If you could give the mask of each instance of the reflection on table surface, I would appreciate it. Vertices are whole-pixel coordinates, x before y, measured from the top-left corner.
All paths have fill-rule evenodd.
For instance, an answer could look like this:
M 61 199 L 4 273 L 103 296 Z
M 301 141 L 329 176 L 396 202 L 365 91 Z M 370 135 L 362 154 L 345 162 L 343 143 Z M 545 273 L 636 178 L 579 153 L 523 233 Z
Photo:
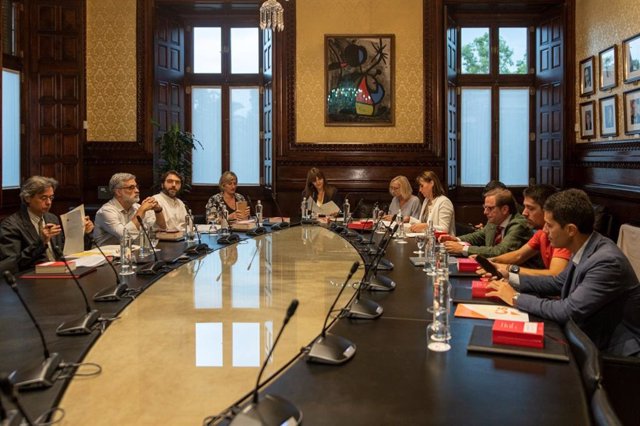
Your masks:
M 348 242 L 328 230 L 318 227 L 297 227 L 266 235 L 221 249 L 201 259 L 190 262 L 161 278 L 128 307 L 91 349 L 84 361 L 99 363 L 104 370 L 98 377 L 73 379 L 59 405 L 67 412 L 63 424 L 149 424 L 168 420 L 172 424 L 200 424 L 207 415 L 216 414 L 253 388 L 260 366 L 271 346 L 291 300 L 297 298 L 300 303 L 265 371 L 266 378 L 291 359 L 320 332 L 324 318 L 351 266 L 360 257 Z M 343 294 L 337 306 L 343 306 L 354 291 L 350 285 Z M 362 278 L 362 267 L 352 281 Z

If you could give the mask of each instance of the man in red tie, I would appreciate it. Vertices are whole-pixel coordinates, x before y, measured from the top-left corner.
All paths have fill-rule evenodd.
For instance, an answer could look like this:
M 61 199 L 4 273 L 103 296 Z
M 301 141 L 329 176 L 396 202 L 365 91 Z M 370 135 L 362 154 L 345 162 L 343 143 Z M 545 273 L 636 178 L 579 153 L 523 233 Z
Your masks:
M 474 254 L 479 254 L 486 257 L 493 257 L 517 249 L 529 240 L 531 232 L 526 220 L 522 215 L 518 213 L 514 197 L 509 190 L 497 189 L 486 194 L 483 207 L 484 213 L 488 220 L 486 226 L 472 233 L 456 237 L 447 236 L 443 237 L 445 247 L 450 254 L 461 256 L 468 256 Z

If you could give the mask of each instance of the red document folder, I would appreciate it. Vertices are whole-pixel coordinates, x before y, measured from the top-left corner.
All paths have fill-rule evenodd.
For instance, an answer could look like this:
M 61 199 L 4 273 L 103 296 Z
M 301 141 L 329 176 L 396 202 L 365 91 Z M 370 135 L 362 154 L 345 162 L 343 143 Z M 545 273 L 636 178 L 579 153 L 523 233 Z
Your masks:
M 371 221 L 356 221 L 352 222 L 347 225 L 349 229 L 360 230 L 370 230 L 373 228 L 374 222 L 370 220 Z
M 458 271 L 463 272 L 475 272 L 479 267 L 479 266 L 478 262 L 473 259 L 467 258 L 458 258 Z
M 487 293 L 494 290 L 488 288 L 489 281 L 473 280 L 472 283 L 472 298 L 488 298 Z
M 544 344 L 544 323 L 538 322 L 524 322 L 512 321 L 496 320 L 493 325 L 492 330 L 492 340 L 494 344 L 500 344 L 538 348 L 543 348 Z

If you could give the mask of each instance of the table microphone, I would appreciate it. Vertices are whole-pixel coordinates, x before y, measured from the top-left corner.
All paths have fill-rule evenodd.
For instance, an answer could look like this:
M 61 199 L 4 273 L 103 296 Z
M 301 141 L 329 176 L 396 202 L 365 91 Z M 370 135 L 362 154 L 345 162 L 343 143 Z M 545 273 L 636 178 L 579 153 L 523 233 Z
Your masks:
M 233 419 L 230 423 L 231 426 L 268 425 L 283 425 L 300 424 L 302 420 L 302 412 L 294 405 L 289 401 L 276 395 L 266 394 L 262 400 L 259 400 L 259 396 L 260 380 L 272 354 L 281 336 L 284 329 L 291 318 L 294 315 L 299 303 L 297 299 L 293 299 L 288 308 L 282 325 L 263 363 L 257 378 L 255 387 L 252 396 L 252 401 L 243 408 Z
M 28 374 L 23 375 L 17 380 L 16 387 L 20 389 L 38 389 L 52 386 L 55 374 L 60 367 L 61 357 L 58 353 L 50 353 L 43 333 L 41 327 L 18 290 L 16 279 L 12 273 L 4 270 L 3 275 L 6 282 L 16 294 L 22 305 L 28 314 L 38 333 L 42 344 L 44 356 L 44 360 L 40 366 Z
M 391 291 L 395 289 L 396 284 L 392 279 L 387 276 L 377 274 L 380 264 L 384 260 L 383 256 L 399 225 L 396 223 L 395 225 L 389 228 L 390 233 L 385 233 L 376 253 L 370 263 L 364 278 L 361 284 L 366 286 L 366 288 L 375 291 Z
M 354 262 L 348 275 L 326 315 L 321 333 L 313 342 L 307 355 L 307 361 L 329 364 L 341 364 L 349 360 L 354 356 L 356 349 L 356 345 L 346 338 L 333 334 L 327 332 L 327 323 L 332 312 L 336 304 L 348 283 L 359 267 L 359 261 Z
M 246 232 L 246 235 L 251 236 L 256 236 L 264 234 L 267 232 L 266 228 L 262 226 L 263 225 L 257 223 L 257 213 L 256 216 L 256 227 Z M 247 199 L 249 204 L 250 210 L 254 210 L 255 212 L 251 198 L 248 194 Z
M 190 218 L 192 224 L 193 224 L 198 243 L 198 244 L 192 247 L 187 248 L 184 253 L 196 255 L 202 252 L 208 253 L 212 251 L 212 250 L 206 243 L 202 243 L 201 235 L 195 222 L 194 218 L 192 214 L 192 211 L 184 202 L 187 213 Z
M 275 231 L 287 228 L 291 227 L 290 226 L 290 222 L 286 222 L 279 204 L 276 198 L 276 194 L 272 191 L 271 194 L 272 200 L 273 200 L 279 215 L 280 215 L 281 222 L 280 223 L 276 223 L 271 226 L 271 231 Z
M 136 273 L 138 275 L 154 275 L 158 273 L 167 263 L 159 260 L 156 251 L 154 247 L 152 247 L 152 252 L 154 257 L 154 261 L 144 267 L 139 269 Z M 141 230 L 149 242 L 151 241 L 150 237 L 145 227 L 142 218 L 139 216 L 135 216 L 140 225 Z
M 82 294 L 85 305 L 86 313 L 77 319 L 60 324 L 56 330 L 56 334 L 61 335 L 70 335 L 89 334 L 93 331 L 93 326 L 99 319 L 100 313 L 95 309 L 91 310 L 86 293 L 80 284 L 78 278 L 71 269 L 65 257 L 60 249 L 58 245 L 52 245 L 55 257 L 64 263 L 78 289 Z
M 92 236 L 88 236 L 91 242 L 96 247 L 112 270 L 116 279 L 116 285 L 108 287 L 98 291 L 93 297 L 93 302 L 101 302 L 116 301 L 120 300 L 122 296 L 124 296 L 129 288 L 127 284 L 121 281 L 118 273 L 112 263 Z
M 15 406 L 22 416 L 27 425 L 31 426 L 36 425 L 27 414 L 19 399 L 16 391 L 8 375 L 2 373 L 0 376 L 0 390 L 11 403 Z M 18 426 L 24 424 L 15 413 L 16 410 L 12 410 L 7 413 L 4 410 L 0 400 L 0 424 L 3 426 Z

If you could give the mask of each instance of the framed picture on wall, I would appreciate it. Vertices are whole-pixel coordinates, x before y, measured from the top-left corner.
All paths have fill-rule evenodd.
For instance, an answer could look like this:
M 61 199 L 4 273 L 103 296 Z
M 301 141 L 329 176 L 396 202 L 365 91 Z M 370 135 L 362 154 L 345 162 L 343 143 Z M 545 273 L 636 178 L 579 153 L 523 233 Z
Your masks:
M 623 57 L 624 79 L 625 83 L 627 83 L 640 80 L 640 33 L 623 41 L 622 45 Z
M 589 101 L 580 104 L 580 134 L 582 139 L 590 139 L 595 137 L 595 101 Z
M 595 76 L 594 71 L 594 56 L 592 56 L 586 59 L 585 59 L 580 62 L 580 96 L 586 96 L 594 94 L 595 90 L 595 86 L 594 79 Z
M 325 35 L 325 126 L 393 126 L 395 110 L 394 98 L 395 60 L 395 36 L 391 34 L 384 35 Z
M 640 89 L 636 89 L 625 92 L 623 100 L 624 106 L 625 134 L 636 134 L 640 133 Z
M 616 61 L 617 55 L 617 44 L 610 47 L 599 52 L 599 84 L 600 90 L 607 90 L 616 87 L 618 83 L 617 72 L 617 65 Z
M 617 116 L 618 118 L 617 109 L 617 95 L 607 96 L 599 99 L 600 134 L 603 137 L 616 136 L 618 135 Z

